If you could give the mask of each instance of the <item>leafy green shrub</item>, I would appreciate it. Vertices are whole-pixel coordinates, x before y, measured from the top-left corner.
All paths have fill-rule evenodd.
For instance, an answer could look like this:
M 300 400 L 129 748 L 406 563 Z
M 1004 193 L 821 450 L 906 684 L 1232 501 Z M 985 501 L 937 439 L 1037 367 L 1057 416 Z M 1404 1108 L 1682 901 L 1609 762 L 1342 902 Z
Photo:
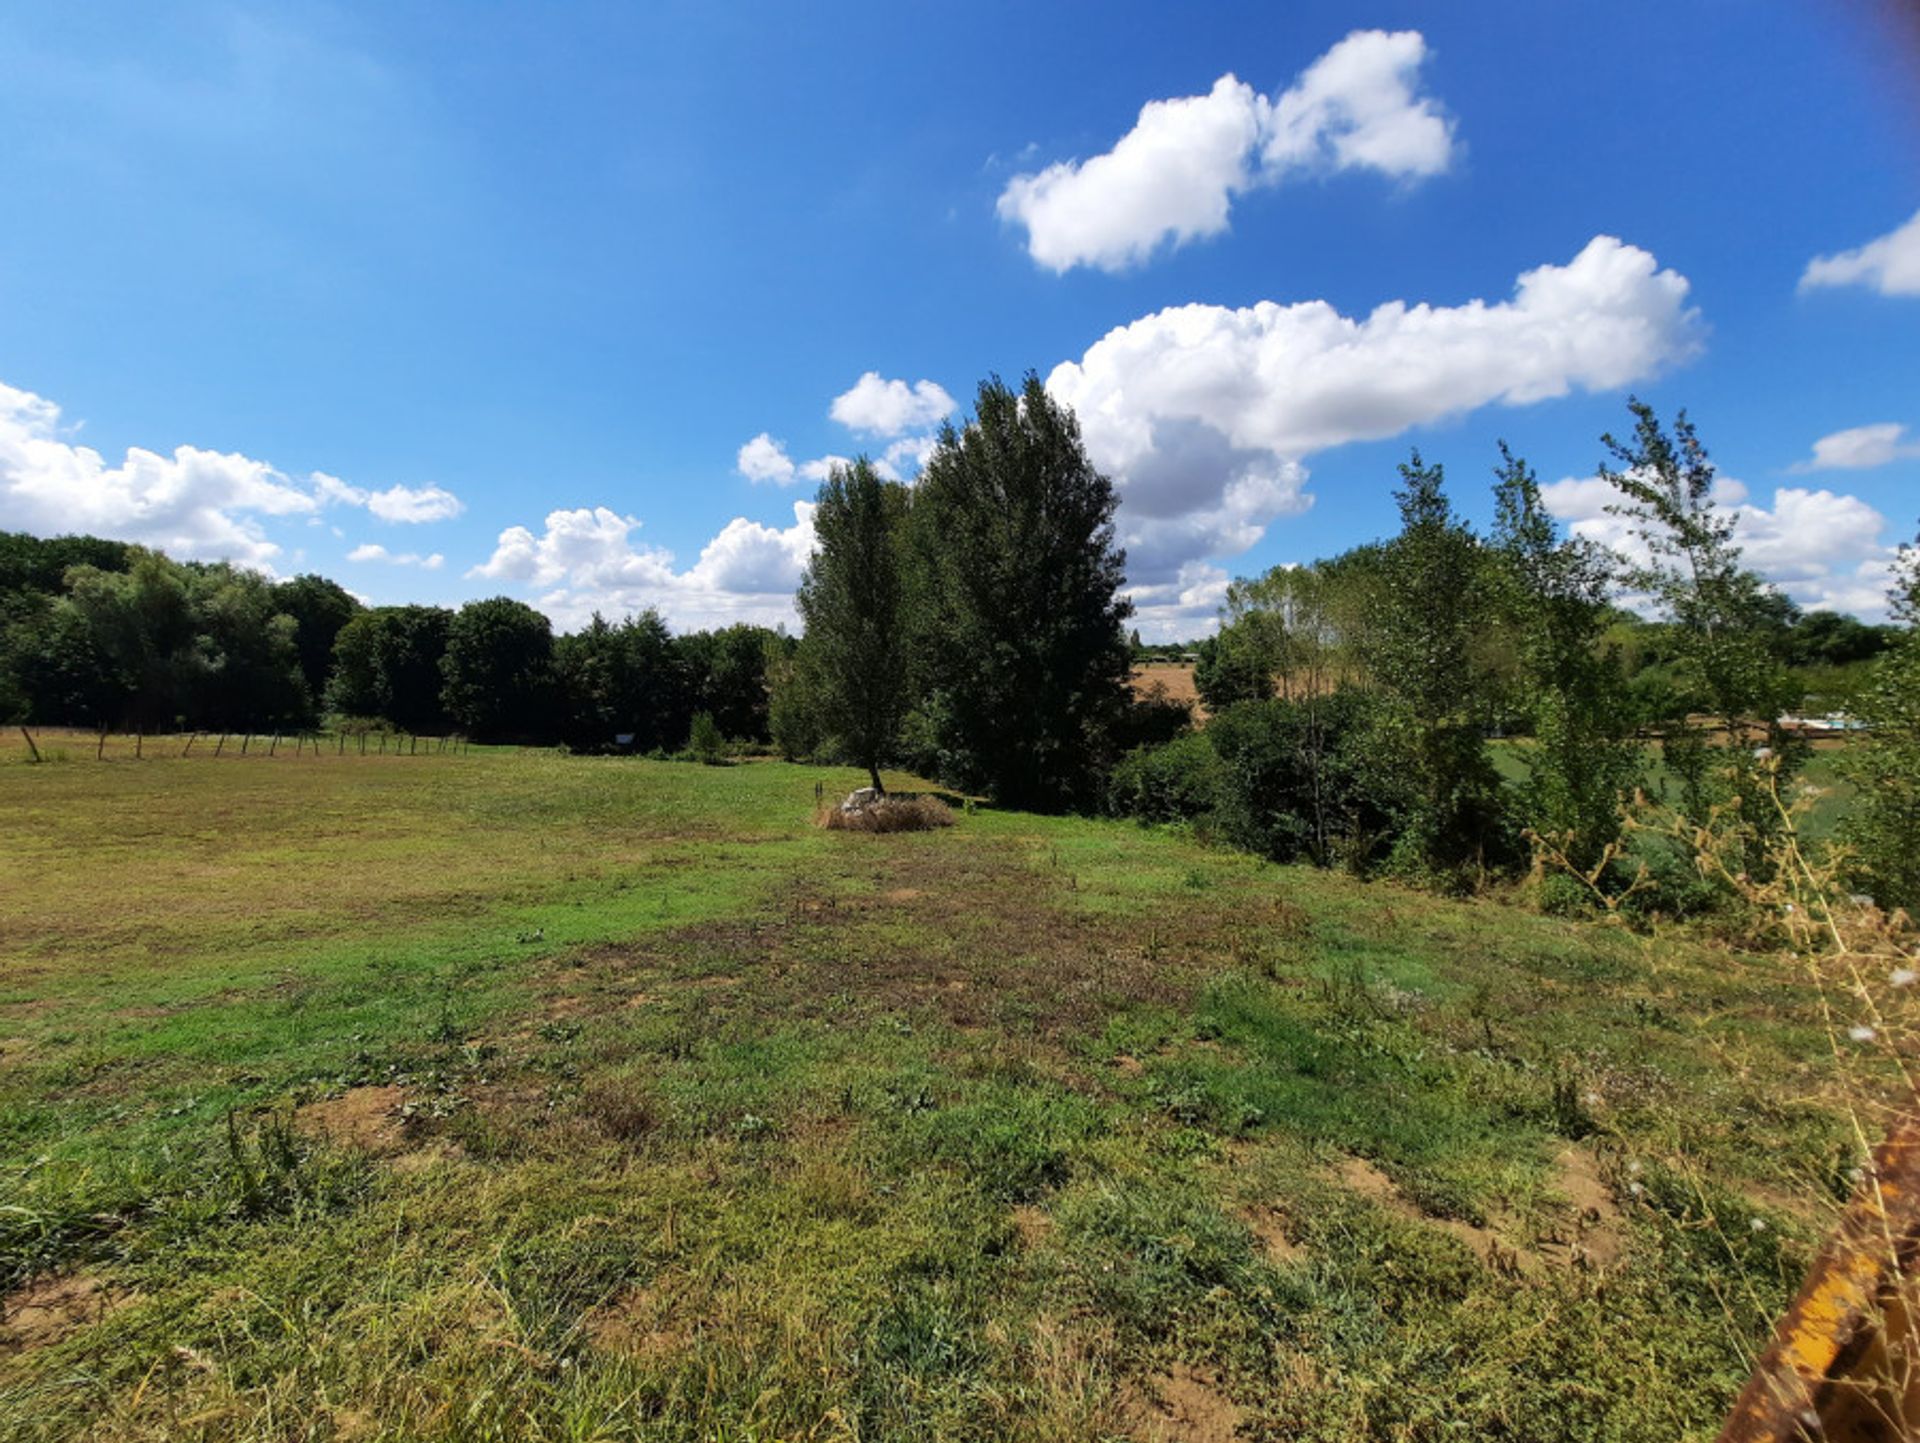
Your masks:
M 723 736 L 711 713 L 701 712 L 693 717 L 689 736 L 688 749 L 694 759 L 706 765 L 719 765 L 725 760 L 726 744 Z
M 1172 696 L 1162 682 L 1155 681 L 1120 711 L 1114 724 L 1111 740 L 1116 752 L 1126 752 L 1141 747 L 1160 747 L 1191 731 L 1194 723 L 1192 703 Z
M 1378 703 L 1370 693 L 1344 688 L 1330 695 L 1301 701 L 1241 702 L 1212 719 L 1207 734 L 1220 760 L 1220 823 L 1232 844 L 1281 862 L 1306 858 L 1324 866 L 1339 862 L 1363 867 L 1395 829 L 1404 780 L 1370 762 Z
M 1134 817 L 1145 822 L 1168 822 L 1197 819 L 1214 811 L 1221 801 L 1222 768 L 1219 757 L 1207 733 L 1189 733 L 1157 747 L 1139 746 L 1123 758 L 1110 777 L 1108 802 L 1111 814 Z

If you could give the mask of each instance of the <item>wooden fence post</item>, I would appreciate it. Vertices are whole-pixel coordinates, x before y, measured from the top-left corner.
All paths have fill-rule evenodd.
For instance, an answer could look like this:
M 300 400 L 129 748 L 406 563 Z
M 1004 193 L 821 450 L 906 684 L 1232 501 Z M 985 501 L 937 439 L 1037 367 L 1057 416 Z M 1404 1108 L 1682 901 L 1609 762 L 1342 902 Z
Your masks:
M 277 748 L 278 733 L 276 732 L 271 737 L 269 751 L 269 758 L 273 757 Z
M 143 755 L 143 734 L 141 729 L 136 728 L 136 760 L 141 760 Z
M 37 764 L 42 761 L 35 742 L 27 727 L 23 724 L 19 729 L 29 748 L 33 763 Z
M 215 758 L 217 758 L 221 755 L 227 735 L 223 731 L 219 736 L 216 746 Z
M 182 753 L 183 758 L 190 754 L 192 747 L 197 740 L 199 733 L 196 731 L 190 735 Z
M 250 742 L 250 732 L 243 734 L 243 740 L 241 754 L 244 757 L 247 753 Z
M 101 760 L 103 757 L 105 741 L 108 735 L 107 728 L 103 726 L 100 730 L 98 737 L 98 741 L 96 751 L 96 760 Z

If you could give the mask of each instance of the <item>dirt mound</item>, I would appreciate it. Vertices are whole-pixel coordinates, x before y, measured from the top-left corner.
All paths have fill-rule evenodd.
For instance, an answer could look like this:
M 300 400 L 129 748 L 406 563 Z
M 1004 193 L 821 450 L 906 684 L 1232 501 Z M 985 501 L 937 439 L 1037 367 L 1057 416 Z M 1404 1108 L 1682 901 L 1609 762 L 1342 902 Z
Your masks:
M 1140 1384 L 1128 1384 L 1123 1391 L 1120 1415 L 1129 1436 L 1139 1443 L 1233 1443 L 1241 1420 L 1241 1410 L 1222 1392 L 1216 1376 L 1208 1370 L 1181 1364 Z
M 1304 1250 L 1289 1236 L 1285 1220 L 1280 1213 L 1269 1207 L 1254 1207 L 1243 1213 L 1242 1218 L 1261 1245 L 1264 1253 L 1269 1260 L 1276 1263 L 1289 1263 L 1297 1261 L 1305 1256 Z
M 1625 1250 L 1625 1225 L 1623 1216 L 1591 1153 L 1577 1146 L 1565 1149 L 1555 1160 L 1555 1181 L 1557 1189 L 1566 1197 L 1576 1213 L 1573 1234 L 1566 1244 L 1570 1260 L 1604 1268 L 1618 1264 Z
M 1572 1225 L 1546 1240 L 1541 1253 L 1509 1240 L 1503 1231 L 1430 1214 L 1405 1195 L 1393 1181 L 1365 1158 L 1347 1157 L 1336 1170 L 1343 1185 L 1401 1217 L 1440 1228 L 1463 1241 L 1483 1263 L 1497 1271 L 1517 1276 L 1551 1264 L 1605 1269 L 1618 1264 L 1625 1252 L 1624 1218 L 1590 1151 L 1568 1146 L 1554 1161 L 1556 1189 L 1566 1198 L 1574 1213 Z
M 1503 1240 L 1495 1231 L 1458 1219 L 1438 1217 L 1428 1213 L 1401 1191 L 1397 1184 L 1367 1159 L 1349 1156 L 1340 1163 L 1337 1173 L 1343 1185 L 1401 1217 L 1439 1228 L 1462 1241 L 1483 1263 L 1497 1272 L 1517 1274 L 1539 1261 L 1535 1255 Z

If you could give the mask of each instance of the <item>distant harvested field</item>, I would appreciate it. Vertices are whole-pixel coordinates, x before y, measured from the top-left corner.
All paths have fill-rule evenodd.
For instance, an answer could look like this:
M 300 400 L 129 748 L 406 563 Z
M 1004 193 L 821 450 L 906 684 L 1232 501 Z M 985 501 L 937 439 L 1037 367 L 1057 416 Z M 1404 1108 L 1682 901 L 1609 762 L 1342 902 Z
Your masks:
M 1791 969 L 1664 935 L 1656 948 L 1619 932 L 1264 863 L 1134 824 L 974 809 L 943 830 L 871 837 L 814 826 L 815 793 L 845 794 L 863 775 L 777 763 L 716 767 L 485 749 L 402 755 L 93 756 L 77 736 L 32 766 L 16 731 L 0 758 L 0 1438 L 56 1440 L 1034 1440 L 1709 1439 L 1825 1228 L 1851 1162 L 1819 1010 Z
M 1193 678 L 1194 668 L 1191 663 L 1153 662 L 1135 666 L 1132 676 L 1132 684 L 1136 695 L 1145 696 L 1158 684 L 1171 699 L 1191 703 L 1203 713 Z

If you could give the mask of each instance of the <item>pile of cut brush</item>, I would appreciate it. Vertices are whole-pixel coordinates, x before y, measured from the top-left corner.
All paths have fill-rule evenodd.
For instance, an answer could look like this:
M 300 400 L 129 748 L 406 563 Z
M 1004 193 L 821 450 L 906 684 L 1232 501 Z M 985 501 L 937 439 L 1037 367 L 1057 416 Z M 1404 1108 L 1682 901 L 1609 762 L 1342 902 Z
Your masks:
M 824 808 L 818 815 L 818 823 L 827 829 L 882 833 L 928 830 L 954 825 L 953 810 L 935 796 L 914 794 L 900 795 L 882 793 L 873 788 L 862 788 L 853 792 L 838 806 Z

